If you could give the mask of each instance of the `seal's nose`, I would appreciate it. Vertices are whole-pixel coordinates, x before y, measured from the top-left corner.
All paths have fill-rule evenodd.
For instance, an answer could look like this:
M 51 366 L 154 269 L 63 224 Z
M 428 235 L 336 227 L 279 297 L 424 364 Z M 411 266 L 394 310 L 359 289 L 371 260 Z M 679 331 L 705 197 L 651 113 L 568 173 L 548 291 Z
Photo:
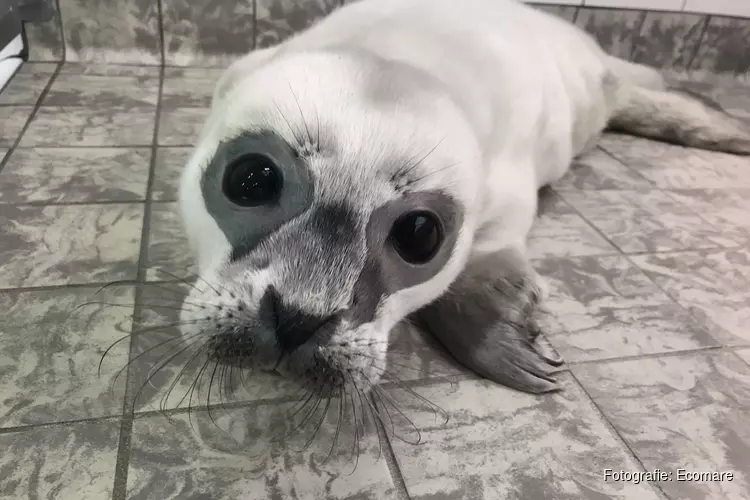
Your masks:
M 287 352 L 291 352 L 306 342 L 324 325 L 332 320 L 333 316 L 322 317 L 310 314 L 298 308 L 284 303 L 277 291 L 273 287 L 269 287 L 263 297 L 260 304 L 260 313 L 265 322 L 274 329 L 278 341 L 282 349 Z

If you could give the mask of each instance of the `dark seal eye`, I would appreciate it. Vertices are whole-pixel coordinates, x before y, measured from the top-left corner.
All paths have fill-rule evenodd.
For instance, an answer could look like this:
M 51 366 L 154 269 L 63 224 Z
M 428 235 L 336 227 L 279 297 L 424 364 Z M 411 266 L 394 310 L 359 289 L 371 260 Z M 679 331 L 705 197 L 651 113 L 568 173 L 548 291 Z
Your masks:
M 394 247 L 403 260 L 411 264 L 423 264 L 429 262 L 436 254 L 442 242 L 443 237 L 441 225 L 437 217 L 432 213 L 425 211 L 415 211 L 403 215 L 397 219 L 392 228 L 390 238 Z
M 224 176 L 223 190 L 228 199 L 239 206 L 248 207 L 254 207 L 268 204 L 274 202 L 277 198 L 282 186 L 281 176 L 275 163 L 269 157 L 259 154 L 252 154 L 241 157 L 229 165 Z

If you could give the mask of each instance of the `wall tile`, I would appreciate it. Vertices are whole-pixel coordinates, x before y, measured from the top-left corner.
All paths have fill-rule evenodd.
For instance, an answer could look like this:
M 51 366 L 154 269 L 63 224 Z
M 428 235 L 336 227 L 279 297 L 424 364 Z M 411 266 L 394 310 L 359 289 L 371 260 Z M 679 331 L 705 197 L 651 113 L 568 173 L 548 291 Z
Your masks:
M 25 23 L 24 27 L 26 34 L 29 53 L 29 61 L 62 61 L 64 56 L 64 45 L 62 33 L 60 27 L 59 13 L 55 10 L 54 16 L 51 20 L 43 22 Z
M 746 73 L 750 71 L 750 28 L 750 20 L 719 17 L 711 17 L 691 69 L 699 69 L 720 72 Z
M 611 9 L 591 8 L 581 7 L 577 16 L 575 23 L 593 35 L 607 52 L 613 55 L 627 59 L 631 56 L 634 44 L 634 37 L 639 33 L 645 17 L 646 12 Z
M 152 65 L 161 63 L 161 54 L 157 0 L 101 0 L 94 2 L 83 0 L 60 0 L 60 5 L 66 49 L 66 60 L 71 61 L 91 61 L 111 63 L 132 63 Z
M 690 64 L 697 51 L 708 17 L 694 14 L 648 12 L 640 32 L 636 38 L 632 59 L 637 62 L 653 66 L 680 69 L 686 69 Z
M 225 66 L 235 58 L 252 50 L 255 36 L 254 20 L 255 12 L 253 0 L 241 0 L 234 2 L 223 2 L 215 0 L 163 0 L 163 17 L 166 64 L 181 66 L 190 65 L 213 66 Z
M 287 38 L 292 34 L 300 31 L 327 15 L 338 7 L 342 3 L 338 0 L 310 0 L 303 2 L 292 0 L 257 0 L 257 48 L 271 46 Z

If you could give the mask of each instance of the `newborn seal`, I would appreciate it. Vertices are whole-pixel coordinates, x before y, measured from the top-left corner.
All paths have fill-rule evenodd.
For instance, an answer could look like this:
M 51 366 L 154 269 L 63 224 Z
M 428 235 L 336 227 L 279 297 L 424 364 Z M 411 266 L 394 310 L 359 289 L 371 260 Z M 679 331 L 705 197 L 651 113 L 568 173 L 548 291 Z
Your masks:
M 538 189 L 562 178 L 575 158 L 591 148 L 606 128 L 690 146 L 742 154 L 750 153 L 750 133 L 743 122 L 687 93 L 671 87 L 656 70 L 608 56 L 589 35 L 565 21 L 513 0 L 462 0 L 460 9 L 453 0 L 362 0 L 350 4 L 277 46 L 252 52 L 229 67 L 216 86 L 211 112 L 181 179 L 179 210 L 201 275 L 185 304 L 208 304 L 208 312 L 185 306 L 181 319 L 185 337 L 204 337 L 219 357 L 247 363 L 334 393 L 352 383 L 362 391 L 381 380 L 389 336 L 395 325 L 409 317 L 418 320 L 462 364 L 489 379 L 534 394 L 558 388 L 552 373 L 563 361 L 539 348 L 534 313 L 544 295 L 541 281 L 527 259 L 526 240 L 536 214 Z

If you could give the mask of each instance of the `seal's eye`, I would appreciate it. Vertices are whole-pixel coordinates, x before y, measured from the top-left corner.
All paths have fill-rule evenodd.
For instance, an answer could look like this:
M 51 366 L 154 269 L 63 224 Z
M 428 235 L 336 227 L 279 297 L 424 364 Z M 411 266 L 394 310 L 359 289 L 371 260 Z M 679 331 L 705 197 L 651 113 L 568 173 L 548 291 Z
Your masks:
M 405 214 L 398 218 L 391 229 L 390 238 L 394 247 L 403 260 L 411 264 L 423 264 L 429 262 L 436 254 L 442 242 L 443 236 L 440 221 L 434 214 L 426 211 L 413 211 Z
M 271 203 L 276 200 L 281 189 L 282 183 L 281 176 L 275 163 L 269 157 L 259 154 L 249 154 L 241 157 L 229 165 L 225 172 L 223 186 L 224 193 L 231 202 L 244 207 L 254 207 Z

